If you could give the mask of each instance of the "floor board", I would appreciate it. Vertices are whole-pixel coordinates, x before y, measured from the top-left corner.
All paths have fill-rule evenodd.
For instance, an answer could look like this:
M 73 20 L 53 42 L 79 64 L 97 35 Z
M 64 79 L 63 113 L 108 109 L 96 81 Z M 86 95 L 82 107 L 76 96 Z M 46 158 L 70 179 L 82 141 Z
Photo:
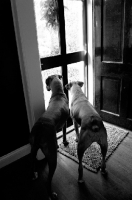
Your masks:
M 96 173 L 84 169 L 84 176 L 85 184 L 79 185 L 77 181 L 78 177 L 78 164 L 70 159 L 58 153 L 58 162 L 56 171 L 53 178 L 52 185 L 53 190 L 57 192 L 58 196 L 58 200 L 132 200 L 132 131 L 128 135 L 119 146 L 111 157 L 110 157 L 106 163 L 107 165 L 108 176 L 103 177 L 100 172 Z M 40 199 L 46 200 L 48 199 L 46 187 L 46 183 L 48 171 L 47 163 L 43 160 L 38 162 L 39 173 L 40 175 L 38 180 L 34 182 L 31 181 L 28 176 L 29 168 L 29 164 L 30 154 L 6 167 L 5 167 L 0 170 L 1 194 L 1 200 L 42 200 Z

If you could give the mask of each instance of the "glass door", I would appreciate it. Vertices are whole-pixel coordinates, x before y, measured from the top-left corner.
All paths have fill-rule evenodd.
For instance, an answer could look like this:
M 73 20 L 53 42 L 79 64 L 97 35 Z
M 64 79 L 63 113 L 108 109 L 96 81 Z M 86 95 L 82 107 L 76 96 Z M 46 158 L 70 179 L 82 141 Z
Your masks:
M 86 11 L 86 1 L 78 0 L 34 0 L 34 5 L 36 25 L 37 32 L 38 46 L 41 64 L 42 76 L 44 92 L 45 107 L 47 108 L 51 93 L 46 91 L 45 80 L 49 75 L 54 74 L 59 74 L 63 75 L 63 83 L 64 85 L 71 81 L 82 81 L 85 83 L 83 89 L 87 96 L 87 93 L 87 49 L 87 25 L 86 18 L 87 20 Z M 67 90 L 64 92 L 69 96 Z

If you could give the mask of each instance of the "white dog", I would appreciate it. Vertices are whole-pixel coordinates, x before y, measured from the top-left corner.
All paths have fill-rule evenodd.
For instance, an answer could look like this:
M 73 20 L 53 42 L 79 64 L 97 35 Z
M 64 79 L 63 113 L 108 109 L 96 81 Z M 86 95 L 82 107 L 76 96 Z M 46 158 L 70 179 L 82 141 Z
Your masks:
M 85 151 L 93 142 L 97 142 L 100 146 L 101 147 L 102 159 L 101 170 L 103 174 L 107 172 L 105 170 L 106 166 L 105 162 L 105 158 L 107 151 L 108 146 L 107 139 L 107 133 L 101 118 L 95 109 L 89 102 L 86 97 L 81 88 L 83 86 L 83 82 L 72 82 L 66 85 L 65 87 L 70 91 L 71 97 L 71 108 L 70 110 L 73 121 L 75 127 L 76 135 L 76 139 L 78 142 L 77 150 L 79 161 L 79 176 L 78 180 L 81 184 L 83 181 L 83 172 L 82 161 L 83 155 Z M 79 135 L 78 124 L 81 126 L 80 134 Z

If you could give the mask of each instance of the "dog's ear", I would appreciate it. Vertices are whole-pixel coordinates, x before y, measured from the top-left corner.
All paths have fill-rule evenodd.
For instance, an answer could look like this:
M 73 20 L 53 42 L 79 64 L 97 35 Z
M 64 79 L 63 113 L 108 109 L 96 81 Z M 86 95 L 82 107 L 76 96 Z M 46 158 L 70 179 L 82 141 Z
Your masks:
M 64 77 L 62 75 L 58 75 L 58 77 L 60 80 Z
M 72 88 L 72 83 L 68 83 L 70 84 L 66 84 L 65 87 L 67 90 L 70 90 L 71 86 Z
M 50 85 L 52 78 L 50 76 L 45 80 L 47 92 L 48 91 L 52 90 L 50 89 Z
M 84 82 L 79 81 L 77 82 L 80 87 L 82 87 L 84 84 Z

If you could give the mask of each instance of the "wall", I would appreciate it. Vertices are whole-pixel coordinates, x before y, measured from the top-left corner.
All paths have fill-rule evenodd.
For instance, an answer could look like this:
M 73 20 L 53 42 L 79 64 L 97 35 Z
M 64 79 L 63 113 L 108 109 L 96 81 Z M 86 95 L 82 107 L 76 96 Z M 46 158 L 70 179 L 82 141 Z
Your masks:
M 11 152 L 20 147 L 28 143 L 29 131 L 29 127 L 26 109 L 22 83 L 18 53 L 17 48 L 15 35 L 12 15 L 10 1 L 5 0 L 2 4 L 3 11 L 4 10 L 6 10 L 6 17 L 1 18 L 1 37 L 2 41 L 0 46 L 2 54 L 1 53 L 0 80 L 0 92 L 1 96 L 0 100 L 1 110 L 0 120 L 1 124 L 0 141 L 0 157 Z
M 2 41 L 0 46 L 2 54 L 1 54 L 0 81 L 0 92 L 1 96 L 0 100 L 1 110 L 1 116 L 0 123 L 1 121 L 0 142 L 0 168 L 29 153 L 30 151 L 29 139 L 29 135 L 31 128 L 34 123 L 38 118 L 44 111 L 43 89 L 41 77 L 40 65 L 38 53 L 37 44 L 35 24 L 33 6 L 33 2 L 28 0 L 4 0 L 1 4 L 1 13 L 3 18 L 1 18 L 1 35 Z

